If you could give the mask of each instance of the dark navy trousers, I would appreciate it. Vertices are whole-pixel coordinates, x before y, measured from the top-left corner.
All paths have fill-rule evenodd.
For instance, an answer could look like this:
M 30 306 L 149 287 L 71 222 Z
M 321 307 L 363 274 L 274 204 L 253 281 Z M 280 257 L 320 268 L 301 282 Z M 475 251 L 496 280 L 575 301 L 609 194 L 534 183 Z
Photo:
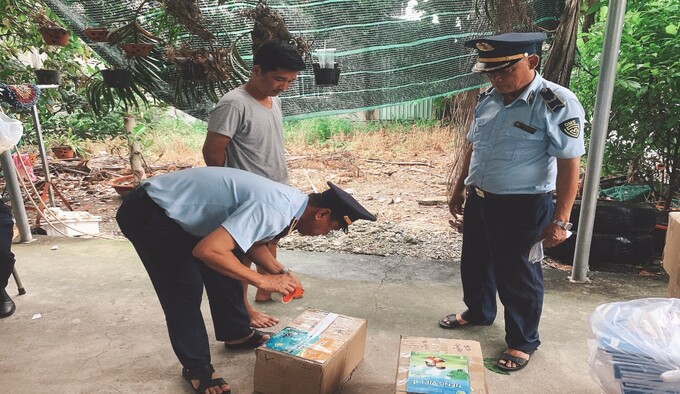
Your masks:
M 211 363 L 208 336 L 200 308 L 204 284 L 208 296 L 216 337 L 220 341 L 227 341 L 247 337 L 251 332 L 250 319 L 244 305 L 242 285 L 240 281 L 225 276 L 209 268 L 201 261 L 192 256 L 192 250 L 201 239 L 187 233 L 158 206 L 146 193 L 143 188 L 137 187 L 125 198 L 117 213 L 116 219 L 123 233 L 134 246 L 147 271 L 164 312 L 172 348 L 183 366 L 192 369 Z
M 2 202 L 0 202 L 0 285 L 3 290 L 8 285 L 8 280 L 12 273 L 15 262 L 15 256 L 11 250 L 14 224 L 12 218 L 12 213 L 9 207 Z
M 540 344 L 538 329 L 543 303 L 543 277 L 540 263 L 529 263 L 528 257 L 531 247 L 537 242 L 553 215 L 554 206 L 551 193 L 539 195 L 491 195 L 486 193 L 484 199 L 477 194 L 474 187 L 470 187 L 465 205 L 463 239 L 461 263 L 461 275 L 464 293 L 464 301 L 468 309 L 462 317 L 467 321 L 479 324 L 491 324 L 497 315 L 496 291 L 504 307 L 506 342 L 509 348 L 527 352 L 534 351 Z

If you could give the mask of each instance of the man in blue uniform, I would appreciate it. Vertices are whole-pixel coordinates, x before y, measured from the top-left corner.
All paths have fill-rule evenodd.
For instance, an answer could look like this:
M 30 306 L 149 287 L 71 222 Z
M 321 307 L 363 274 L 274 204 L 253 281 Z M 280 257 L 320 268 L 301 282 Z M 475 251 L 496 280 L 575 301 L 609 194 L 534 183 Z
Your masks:
M 11 249 L 14 225 L 10 208 L 4 202 L 0 200 L 0 318 L 5 318 L 10 316 L 16 311 L 16 306 L 14 302 L 6 291 L 5 288 L 12 273 L 15 263 L 15 257 Z
M 529 251 L 541 240 L 544 247 L 552 247 L 564 241 L 571 225 L 568 221 L 577 190 L 581 155 L 585 152 L 583 140 L 584 111 L 574 94 L 565 88 L 545 80 L 536 71 L 540 60 L 536 53 L 546 36 L 542 33 L 510 33 L 467 41 L 465 46 L 477 49 L 479 57 L 472 71 L 486 74 L 493 87 L 480 95 L 473 122 L 467 135 L 469 146 L 465 154 L 462 173 L 456 182 L 449 207 L 455 218 L 462 213 L 465 202 L 461 273 L 466 311 L 447 315 L 438 322 L 442 328 L 456 329 L 471 325 L 491 325 L 497 315 L 496 292 L 504 306 L 505 327 L 507 348 L 498 359 L 497 367 L 512 371 L 523 368 L 540 344 L 538 329 L 543 303 L 543 276 L 540 262 L 529 261 Z M 557 199 L 553 203 L 553 191 Z
M 182 374 L 197 392 L 225 393 L 230 391 L 228 384 L 217 376 L 212 366 L 207 334 L 200 308 L 204 284 L 207 293 L 217 339 L 224 342 L 227 349 L 248 349 L 256 347 L 269 339 L 269 335 L 251 328 L 249 315 L 244 305 L 242 281 L 268 291 L 286 295 L 301 284 L 269 251 L 266 242 L 283 237 L 295 229 L 302 235 L 324 235 L 333 230 L 345 230 L 354 221 L 361 219 L 376 221 L 375 217 L 348 194 L 328 181 L 329 189 L 321 193 L 304 194 L 298 190 L 242 170 L 219 167 L 201 167 L 160 175 L 144 181 L 126 197 L 118 211 L 116 218 L 123 233 L 133 244 L 149 275 L 164 312 L 172 347 L 183 367 Z M 270 275 L 263 275 L 241 264 L 241 260 L 246 256 Z

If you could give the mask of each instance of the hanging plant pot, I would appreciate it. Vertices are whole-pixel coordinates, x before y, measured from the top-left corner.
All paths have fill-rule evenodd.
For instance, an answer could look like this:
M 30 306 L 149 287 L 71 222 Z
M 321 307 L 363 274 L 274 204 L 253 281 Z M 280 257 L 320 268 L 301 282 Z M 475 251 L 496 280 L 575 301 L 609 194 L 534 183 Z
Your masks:
M 107 42 L 108 40 L 107 38 L 110 30 L 103 28 L 86 28 L 83 32 L 91 41 L 96 42 Z
M 340 73 L 341 71 L 337 63 L 334 63 L 334 68 L 321 68 L 319 63 L 313 63 L 313 70 L 315 78 L 315 84 L 318 86 L 334 86 L 338 85 Z
M 72 147 L 65 145 L 61 146 L 56 146 L 51 148 L 52 151 L 56 158 L 61 159 L 71 159 L 75 157 L 75 152 L 72 148 Z
M 36 83 L 39 85 L 61 85 L 61 72 L 57 70 L 39 69 L 34 71 L 36 78 Z
M 70 37 L 70 31 L 61 28 L 45 27 L 40 27 L 39 31 L 47 45 L 65 46 L 68 44 Z
M 132 57 L 144 57 L 149 55 L 151 51 L 155 46 L 154 44 L 136 43 L 129 43 L 125 44 L 118 45 L 125 52 L 127 56 Z
M 105 69 L 101 71 L 103 79 L 107 86 L 114 88 L 130 88 L 132 80 L 132 75 L 129 70 L 121 69 Z

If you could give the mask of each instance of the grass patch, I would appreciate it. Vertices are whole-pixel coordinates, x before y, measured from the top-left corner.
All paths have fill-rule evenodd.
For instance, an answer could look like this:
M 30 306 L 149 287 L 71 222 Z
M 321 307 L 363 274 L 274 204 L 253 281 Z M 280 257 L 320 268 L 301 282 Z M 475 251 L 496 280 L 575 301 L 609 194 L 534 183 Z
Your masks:
M 350 150 L 357 155 L 365 157 L 402 158 L 424 156 L 431 154 L 441 154 L 455 148 L 459 143 L 459 137 L 455 137 L 458 130 L 435 120 L 419 121 L 355 121 L 339 118 L 316 118 L 284 122 L 285 145 L 288 150 L 297 154 L 305 154 L 305 150 L 312 148 L 324 150 Z
M 285 147 L 289 155 L 325 154 L 331 152 L 350 151 L 355 155 L 365 158 L 377 158 L 389 160 L 417 160 L 430 161 L 446 157 L 457 151 L 462 136 L 457 129 L 434 120 L 422 121 L 357 121 L 334 117 L 284 121 Z M 166 163 L 173 163 L 179 165 L 200 166 L 204 165 L 201 151 L 207 128 L 206 123 L 166 109 L 155 109 L 146 112 L 138 117 L 138 123 L 144 123 L 147 127 L 142 139 L 142 148 L 147 163 L 159 165 Z M 90 151 L 106 150 L 111 154 L 127 157 L 127 141 L 121 137 L 98 143 L 91 143 Z

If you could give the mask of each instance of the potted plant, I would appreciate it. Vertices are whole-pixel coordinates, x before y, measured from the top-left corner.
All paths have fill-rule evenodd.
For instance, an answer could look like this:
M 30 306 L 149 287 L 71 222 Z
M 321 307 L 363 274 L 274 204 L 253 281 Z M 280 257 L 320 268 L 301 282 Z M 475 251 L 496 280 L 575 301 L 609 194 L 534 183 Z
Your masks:
M 284 40 L 290 42 L 295 45 L 300 53 L 304 58 L 310 54 L 310 44 L 304 37 L 300 36 L 295 37 L 291 35 L 283 18 L 278 12 L 270 8 L 265 0 L 258 0 L 257 6 L 251 8 L 241 9 L 236 13 L 254 22 L 253 29 L 250 34 L 252 39 L 252 49 L 254 54 L 265 41 L 272 39 Z
M 131 19 L 127 20 L 120 26 L 111 30 L 106 37 L 107 41 L 112 45 L 116 45 L 123 50 L 128 57 L 141 57 L 148 56 L 161 40 L 143 27 L 139 21 L 140 14 L 148 0 L 144 0 L 138 7 L 134 15 Z
M 64 132 L 57 132 L 53 134 L 46 135 L 45 139 L 46 143 L 50 148 L 55 156 L 60 159 L 71 159 L 75 157 L 86 157 L 89 153 L 85 148 L 84 143 L 74 135 L 70 128 Z
M 64 46 L 68 44 L 70 37 L 70 32 L 62 27 L 58 24 L 47 17 L 43 8 L 37 8 L 31 15 L 31 20 L 39 27 L 39 31 L 44 40 L 47 45 Z
M 248 73 L 246 66 L 237 51 L 235 43 L 227 47 L 195 48 L 183 44 L 178 48 L 168 48 L 166 52 L 166 58 L 175 65 L 179 72 L 175 88 L 175 104 L 179 106 L 200 100 L 202 95 L 214 102 L 218 101 L 220 95 L 245 83 Z
M 41 68 L 33 70 L 36 78 L 36 84 L 41 85 L 61 85 L 62 81 L 61 64 L 61 60 L 58 51 L 49 47 L 42 51 L 44 58 L 41 62 Z
M 123 68 L 103 69 L 90 76 L 85 89 L 86 98 L 94 114 L 98 116 L 115 111 L 122 111 L 127 112 L 148 106 L 150 101 L 155 99 L 153 92 L 158 91 L 162 81 L 158 74 L 159 68 L 155 65 L 147 62 L 131 61 Z

